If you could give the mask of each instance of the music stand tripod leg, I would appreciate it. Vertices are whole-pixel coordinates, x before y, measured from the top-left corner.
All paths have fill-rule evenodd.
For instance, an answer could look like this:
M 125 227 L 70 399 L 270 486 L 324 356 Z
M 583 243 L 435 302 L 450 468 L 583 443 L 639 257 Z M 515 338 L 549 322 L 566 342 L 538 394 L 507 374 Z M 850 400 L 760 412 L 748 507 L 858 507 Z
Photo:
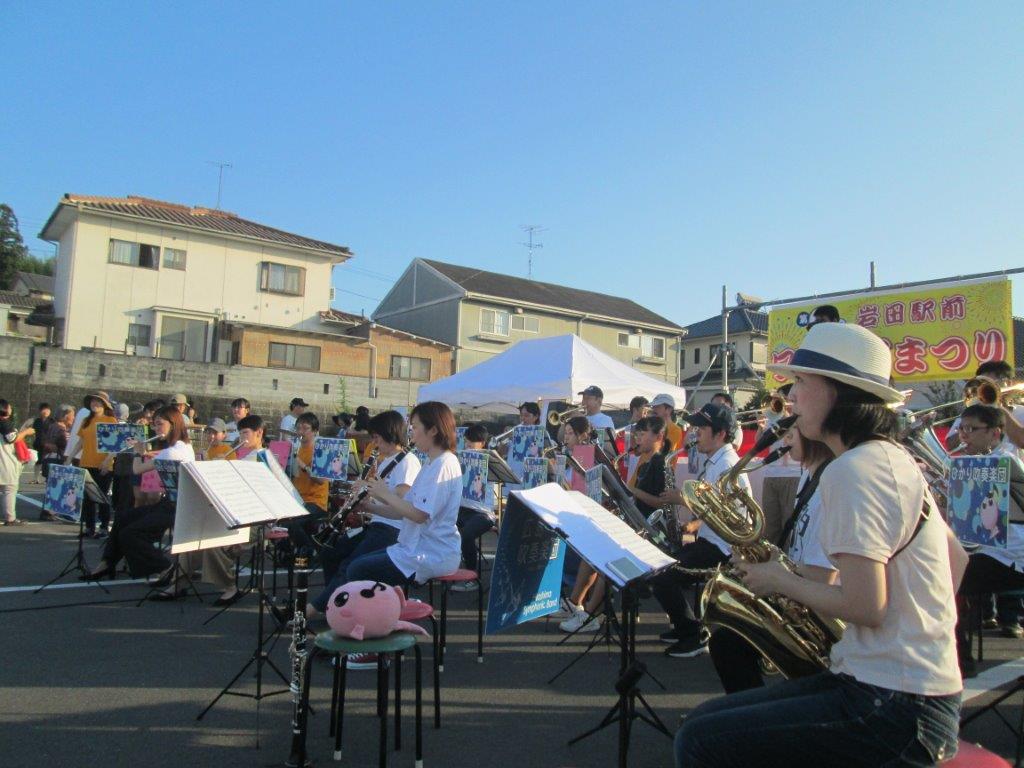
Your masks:
M 37 594 L 71 573 L 78 572 L 86 576 L 90 574 L 84 552 L 84 520 L 80 515 L 79 520 L 79 531 L 76 551 L 58 574 L 35 590 L 32 594 Z M 107 595 L 111 593 L 97 578 L 90 578 L 89 583 L 95 582 Z

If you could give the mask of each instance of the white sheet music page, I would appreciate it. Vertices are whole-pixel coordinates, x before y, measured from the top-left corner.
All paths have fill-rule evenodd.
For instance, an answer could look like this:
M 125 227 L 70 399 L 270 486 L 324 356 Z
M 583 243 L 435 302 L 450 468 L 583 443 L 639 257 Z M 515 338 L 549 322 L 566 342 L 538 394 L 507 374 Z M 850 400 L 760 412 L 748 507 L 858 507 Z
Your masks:
M 261 462 L 232 462 L 250 491 L 248 506 L 237 511 L 238 524 L 248 525 L 308 515 L 307 511 L 303 505 L 279 480 L 267 465 Z M 253 493 L 259 503 L 253 504 Z
M 219 501 L 204 478 L 190 469 L 202 463 L 188 462 L 182 466 L 179 475 L 179 483 L 171 553 L 176 554 L 249 542 L 249 528 L 229 529 L 226 512 L 221 509 Z M 230 463 L 226 462 L 203 462 L 208 465 Z
M 620 587 L 640 576 L 671 565 L 675 560 L 641 537 L 622 520 L 583 494 L 575 491 L 567 492 L 555 483 L 550 483 L 525 491 L 513 491 L 544 523 L 564 535 L 568 544 L 601 573 Z

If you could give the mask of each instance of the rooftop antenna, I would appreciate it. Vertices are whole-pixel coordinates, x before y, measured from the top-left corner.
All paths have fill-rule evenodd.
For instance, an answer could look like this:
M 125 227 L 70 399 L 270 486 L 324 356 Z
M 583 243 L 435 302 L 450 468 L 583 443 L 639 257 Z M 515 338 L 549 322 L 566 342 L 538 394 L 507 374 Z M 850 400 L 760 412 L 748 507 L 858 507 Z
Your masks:
M 525 225 L 520 228 L 528 234 L 528 242 L 519 243 L 528 249 L 528 279 L 532 279 L 532 272 L 533 250 L 543 248 L 543 244 L 538 242 L 534 242 L 534 235 L 546 230 L 538 225 Z
M 207 163 L 218 167 L 218 189 L 215 209 L 220 210 L 221 206 L 223 175 L 224 169 L 233 167 L 231 163 L 220 161 L 207 161 Z

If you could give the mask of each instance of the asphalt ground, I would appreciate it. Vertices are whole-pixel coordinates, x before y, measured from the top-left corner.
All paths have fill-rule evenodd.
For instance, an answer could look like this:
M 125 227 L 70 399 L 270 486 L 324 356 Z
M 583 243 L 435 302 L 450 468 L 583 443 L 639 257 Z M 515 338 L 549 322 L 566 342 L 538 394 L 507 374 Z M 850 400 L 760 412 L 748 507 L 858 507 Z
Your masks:
M 49 581 L 75 552 L 77 527 L 36 521 L 39 508 L 19 498 L 18 515 L 33 524 L 0 528 L 0 762 L 3 768 L 51 766 L 94 768 L 101 766 L 215 766 L 222 768 L 283 765 L 291 744 L 291 698 L 287 693 L 263 699 L 259 706 L 251 699 L 231 696 L 221 699 L 200 723 L 195 717 L 247 661 L 256 643 L 257 600 L 249 595 L 206 627 L 215 593 L 172 603 L 135 603 L 148 589 L 120 573 L 107 595 L 94 585 L 79 586 L 72 576 L 38 594 L 24 588 Z M 569 748 L 568 739 L 598 724 L 615 702 L 617 648 L 597 647 L 551 685 L 546 681 L 578 655 L 590 637 L 557 645 L 563 636 L 554 620 L 538 620 L 485 639 L 484 664 L 477 664 L 475 593 L 451 595 L 447 651 L 442 679 L 442 730 L 434 730 L 429 720 L 430 642 L 424 641 L 424 765 L 429 766 L 615 766 L 618 731 L 613 726 Z M 682 714 L 721 691 L 708 656 L 679 660 L 664 657 L 656 635 L 666 628 L 664 615 L 651 599 L 642 605 L 637 654 L 666 689 L 645 677 L 639 687 L 653 709 L 673 733 Z M 327 730 L 332 668 L 322 659 L 313 663 L 308 751 L 315 765 L 376 766 L 379 724 L 374 715 L 375 675 L 371 672 L 349 672 L 343 760 L 334 764 Z M 630 766 L 672 766 L 671 740 L 640 722 L 633 729 L 628 760 Z M 986 634 L 982 678 L 1011 678 L 1006 664 L 1024 654 L 1024 642 Z M 413 664 L 410 656 L 403 664 L 403 750 L 389 753 L 389 765 L 413 767 Z M 1012 759 L 1015 739 L 990 713 L 965 729 L 964 737 Z M 272 644 L 271 658 L 286 675 L 290 674 L 287 634 Z M 38 499 L 43 489 L 25 477 L 20 492 L 29 499 Z M 102 542 L 85 542 L 88 562 L 97 562 Z M 265 691 L 285 688 L 269 669 L 264 680 Z M 246 674 L 234 690 L 253 692 L 254 674 Z M 1019 716 L 1019 695 L 1002 711 L 1013 721 Z M 989 693 L 969 703 L 967 712 L 996 695 Z

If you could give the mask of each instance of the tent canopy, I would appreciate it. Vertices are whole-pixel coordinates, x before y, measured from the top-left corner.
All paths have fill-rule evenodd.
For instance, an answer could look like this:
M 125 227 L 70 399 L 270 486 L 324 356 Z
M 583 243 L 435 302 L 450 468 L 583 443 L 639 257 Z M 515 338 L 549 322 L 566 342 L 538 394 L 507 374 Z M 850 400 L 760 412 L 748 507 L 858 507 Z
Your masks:
M 610 408 L 626 408 L 633 397 L 641 395 L 650 399 L 661 392 L 673 395 L 678 409 L 684 405 L 686 394 L 684 389 L 640 372 L 602 352 L 573 334 L 520 341 L 504 352 L 457 374 L 420 387 L 419 401 L 441 401 L 452 407 L 492 408 L 499 411 L 515 412 L 520 404 L 527 401 L 555 401 L 580 402 L 579 392 L 591 385 L 598 385 L 604 392 L 604 406 Z

